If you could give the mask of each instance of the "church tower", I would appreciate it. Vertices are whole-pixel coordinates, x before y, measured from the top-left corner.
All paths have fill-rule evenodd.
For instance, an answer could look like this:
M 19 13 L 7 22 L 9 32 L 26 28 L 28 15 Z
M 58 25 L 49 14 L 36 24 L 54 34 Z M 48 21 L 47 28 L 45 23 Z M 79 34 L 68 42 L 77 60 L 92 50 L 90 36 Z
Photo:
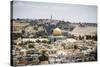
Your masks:
M 50 18 L 52 21 L 52 14 Z
M 52 14 L 50 18 L 50 23 L 52 23 Z

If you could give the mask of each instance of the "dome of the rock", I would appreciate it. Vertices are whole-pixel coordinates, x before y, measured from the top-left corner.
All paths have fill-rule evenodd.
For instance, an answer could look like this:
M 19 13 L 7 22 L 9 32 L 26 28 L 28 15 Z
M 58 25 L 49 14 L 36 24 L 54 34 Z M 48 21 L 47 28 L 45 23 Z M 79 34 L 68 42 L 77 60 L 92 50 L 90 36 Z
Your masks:
M 53 30 L 53 35 L 57 35 L 56 36 L 63 34 L 62 33 L 61 29 L 57 28 L 56 28 L 54 29 Z

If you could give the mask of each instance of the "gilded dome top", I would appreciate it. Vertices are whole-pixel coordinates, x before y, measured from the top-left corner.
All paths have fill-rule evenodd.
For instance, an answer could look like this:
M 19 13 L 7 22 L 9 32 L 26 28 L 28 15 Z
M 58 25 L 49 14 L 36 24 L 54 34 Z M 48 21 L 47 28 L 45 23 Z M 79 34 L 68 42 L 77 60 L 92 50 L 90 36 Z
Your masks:
M 57 35 L 56 36 L 63 34 L 62 33 L 61 29 L 57 28 L 56 28 L 54 29 L 53 30 L 53 35 Z

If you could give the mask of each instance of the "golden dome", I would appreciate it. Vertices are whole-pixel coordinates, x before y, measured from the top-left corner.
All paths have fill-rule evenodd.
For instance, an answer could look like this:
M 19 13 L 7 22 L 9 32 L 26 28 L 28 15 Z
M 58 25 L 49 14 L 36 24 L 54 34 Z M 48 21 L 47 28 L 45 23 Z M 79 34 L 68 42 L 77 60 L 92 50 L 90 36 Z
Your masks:
M 56 28 L 54 29 L 53 30 L 53 35 L 61 35 L 62 34 L 61 29 L 57 28 Z

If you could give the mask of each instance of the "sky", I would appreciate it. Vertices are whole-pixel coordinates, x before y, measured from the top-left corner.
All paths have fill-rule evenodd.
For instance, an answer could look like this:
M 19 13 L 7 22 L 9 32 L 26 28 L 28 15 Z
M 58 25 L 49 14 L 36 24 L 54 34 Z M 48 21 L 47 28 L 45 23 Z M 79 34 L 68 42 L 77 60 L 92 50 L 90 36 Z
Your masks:
M 97 6 L 93 5 L 84 5 L 70 4 L 54 3 L 47 3 L 39 2 L 23 1 L 14 1 L 12 5 L 13 7 L 13 18 L 22 18 L 37 19 L 50 19 L 51 15 L 53 19 L 68 21 L 73 22 L 84 22 L 93 23 L 97 23 Z

